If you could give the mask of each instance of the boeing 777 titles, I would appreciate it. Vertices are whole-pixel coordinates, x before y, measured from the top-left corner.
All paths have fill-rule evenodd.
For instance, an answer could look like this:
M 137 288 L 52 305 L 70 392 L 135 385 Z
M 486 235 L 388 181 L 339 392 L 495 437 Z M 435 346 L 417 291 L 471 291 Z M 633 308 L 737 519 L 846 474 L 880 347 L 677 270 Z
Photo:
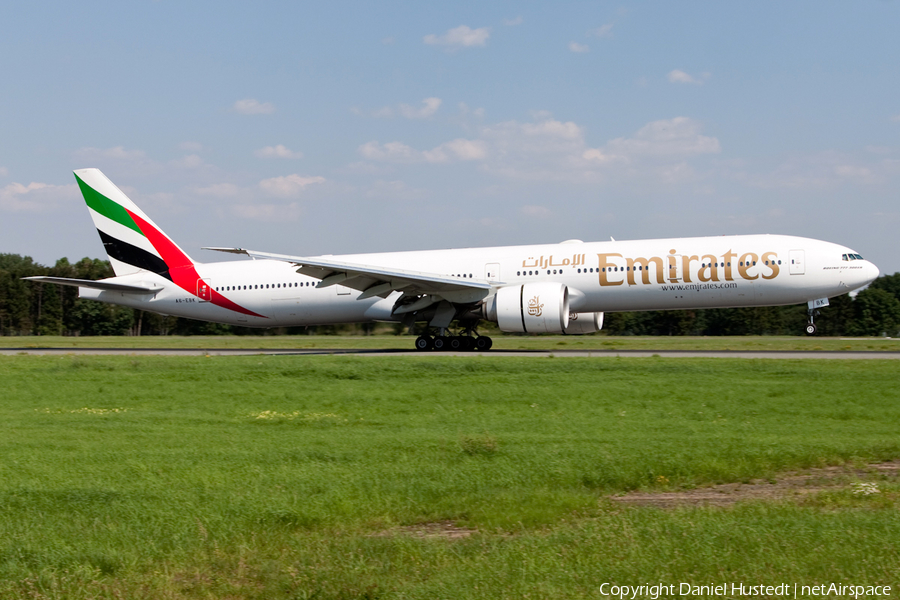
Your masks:
M 585 334 L 601 330 L 604 312 L 768 306 L 808 303 L 808 335 L 816 332 L 814 317 L 818 308 L 828 305 L 828 299 L 866 286 L 880 274 L 876 266 L 849 248 L 825 241 L 782 235 L 750 235 L 601 242 L 566 241 L 558 244 L 306 257 L 281 255 L 238 248 L 206 248 L 245 255 L 255 260 L 202 263 L 193 260 L 97 168 L 74 173 L 116 276 L 96 281 L 53 277 L 31 277 L 26 279 L 79 287 L 79 297 L 180 317 L 258 328 L 368 322 L 401 322 L 410 328 L 422 323 L 422 334 L 414 341 L 417 350 L 490 349 L 490 337 L 478 335 L 476 328 L 480 320 L 495 322 L 503 332 Z M 449 335 L 452 321 L 460 325 L 456 335 Z

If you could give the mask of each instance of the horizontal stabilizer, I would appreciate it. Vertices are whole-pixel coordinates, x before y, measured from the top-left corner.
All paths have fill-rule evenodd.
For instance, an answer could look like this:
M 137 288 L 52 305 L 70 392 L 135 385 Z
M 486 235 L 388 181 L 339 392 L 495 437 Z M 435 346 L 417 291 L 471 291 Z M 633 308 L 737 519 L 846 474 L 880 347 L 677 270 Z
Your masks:
M 127 293 L 133 293 L 148 294 L 157 292 L 163 289 L 161 286 L 139 286 L 103 281 L 43 276 L 24 277 L 23 279 L 28 280 L 54 284 L 97 289 L 107 291 L 113 291 Z

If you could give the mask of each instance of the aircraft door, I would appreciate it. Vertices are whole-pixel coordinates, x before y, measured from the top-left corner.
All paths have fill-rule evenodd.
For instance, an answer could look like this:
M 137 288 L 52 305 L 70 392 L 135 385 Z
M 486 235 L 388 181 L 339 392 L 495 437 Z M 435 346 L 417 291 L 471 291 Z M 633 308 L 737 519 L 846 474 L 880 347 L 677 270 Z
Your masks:
M 489 281 L 500 281 L 500 267 L 499 263 L 489 263 L 485 265 L 485 279 Z
M 212 287 L 209 279 L 201 279 L 203 278 L 197 280 L 197 292 L 196 294 L 199 299 L 204 302 L 209 302 L 212 298 Z
M 667 271 L 667 275 L 669 283 L 677 283 L 683 281 L 683 264 L 682 255 L 677 254 L 675 255 L 670 255 Z
M 804 250 L 789 250 L 790 265 L 790 269 L 789 271 L 791 275 L 804 274 L 805 270 Z

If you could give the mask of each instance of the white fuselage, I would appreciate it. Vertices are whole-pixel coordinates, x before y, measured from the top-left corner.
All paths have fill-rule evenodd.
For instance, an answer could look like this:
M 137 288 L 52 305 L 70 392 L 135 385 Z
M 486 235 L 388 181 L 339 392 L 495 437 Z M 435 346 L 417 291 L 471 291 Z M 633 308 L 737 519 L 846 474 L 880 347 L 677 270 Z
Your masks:
M 558 282 L 568 287 L 570 311 L 579 313 L 788 305 L 837 296 L 865 286 L 878 276 L 878 270 L 870 261 L 846 258 L 854 251 L 836 244 L 805 238 L 777 235 L 733 236 L 558 244 L 348 255 L 330 258 L 350 263 L 423 272 L 491 282 L 496 288 L 532 282 Z M 255 315 L 242 313 L 204 301 L 200 292 L 190 293 L 155 273 L 141 272 L 113 279 L 120 282 L 163 287 L 155 293 L 133 294 L 81 288 L 79 296 L 166 314 L 251 327 L 270 327 L 401 320 L 391 313 L 400 294 L 357 300 L 362 292 L 339 285 L 319 288 L 320 280 L 297 273 L 292 264 L 271 259 L 195 264 L 202 282 Z

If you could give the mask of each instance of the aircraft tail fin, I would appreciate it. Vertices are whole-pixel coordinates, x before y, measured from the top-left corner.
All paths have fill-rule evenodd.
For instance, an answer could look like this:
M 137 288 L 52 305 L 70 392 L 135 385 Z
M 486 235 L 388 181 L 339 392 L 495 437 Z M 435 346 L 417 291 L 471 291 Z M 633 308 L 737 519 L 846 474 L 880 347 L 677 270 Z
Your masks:
M 74 170 L 75 176 L 116 276 L 123 276 L 143 270 L 157 273 L 171 280 L 170 270 L 182 267 L 192 266 L 195 262 L 183 251 L 133 202 L 97 168 Z

